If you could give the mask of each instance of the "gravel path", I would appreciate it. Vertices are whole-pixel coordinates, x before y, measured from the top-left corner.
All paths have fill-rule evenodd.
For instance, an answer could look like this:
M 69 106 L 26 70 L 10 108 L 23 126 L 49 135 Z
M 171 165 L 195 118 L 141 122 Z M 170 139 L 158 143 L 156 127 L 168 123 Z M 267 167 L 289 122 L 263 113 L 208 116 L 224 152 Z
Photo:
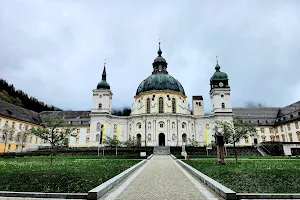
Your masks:
M 168 156 L 160 155 L 155 155 L 150 161 L 150 162 L 146 167 L 130 184 L 116 199 L 121 200 L 156 200 L 163 199 L 167 200 L 172 199 L 206 199 L 196 187 L 183 173 L 175 164 L 172 159 Z

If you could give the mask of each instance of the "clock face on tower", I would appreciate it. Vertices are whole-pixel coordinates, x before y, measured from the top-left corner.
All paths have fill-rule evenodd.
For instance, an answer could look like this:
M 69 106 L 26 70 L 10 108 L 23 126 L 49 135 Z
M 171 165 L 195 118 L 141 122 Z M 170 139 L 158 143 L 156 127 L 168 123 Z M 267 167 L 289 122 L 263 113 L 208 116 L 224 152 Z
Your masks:
M 223 87 L 224 85 L 221 81 L 219 84 L 220 87 Z

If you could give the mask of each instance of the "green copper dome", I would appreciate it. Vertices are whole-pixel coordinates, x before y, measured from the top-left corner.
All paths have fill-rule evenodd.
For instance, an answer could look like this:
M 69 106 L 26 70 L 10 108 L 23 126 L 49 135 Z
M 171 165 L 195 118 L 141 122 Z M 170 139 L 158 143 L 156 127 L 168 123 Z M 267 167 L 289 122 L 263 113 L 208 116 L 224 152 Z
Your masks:
M 215 80 L 226 80 L 228 79 L 228 75 L 224 72 L 219 71 L 220 69 L 220 65 L 219 67 L 218 61 L 216 66 L 216 68 L 215 66 L 216 71 L 211 78 L 210 81 Z
M 160 47 L 160 43 L 159 42 L 159 47 L 158 54 L 157 58 L 154 61 L 152 65 L 153 65 L 153 70 L 152 75 L 151 75 L 140 83 L 136 92 L 136 95 L 139 95 L 141 93 L 150 91 L 165 90 L 169 91 L 178 92 L 185 96 L 185 93 L 183 88 L 180 82 L 168 74 L 167 67 L 167 63 L 165 59 L 161 56 L 162 52 Z
M 109 84 L 106 80 L 106 73 L 105 64 L 104 67 L 102 75 L 102 79 L 99 83 L 98 82 L 97 89 L 110 89 L 110 85 Z
M 97 88 L 98 89 L 110 89 L 110 86 L 106 80 L 102 80 L 98 83 Z
M 144 92 L 155 90 L 167 90 L 181 93 L 181 94 L 185 95 L 184 89 L 179 81 L 172 77 L 171 75 L 162 73 L 157 73 L 149 76 L 149 77 L 142 81 L 138 87 L 136 94 L 137 95 Z

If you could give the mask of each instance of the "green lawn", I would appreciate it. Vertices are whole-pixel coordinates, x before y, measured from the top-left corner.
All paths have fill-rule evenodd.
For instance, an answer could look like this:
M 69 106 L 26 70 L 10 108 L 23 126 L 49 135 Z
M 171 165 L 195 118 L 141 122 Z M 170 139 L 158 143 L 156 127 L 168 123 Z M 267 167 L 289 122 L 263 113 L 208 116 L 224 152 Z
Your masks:
M 198 170 L 238 193 L 299 193 L 300 189 L 300 160 L 292 160 L 245 160 L 241 161 L 237 164 L 233 160 L 227 161 L 227 165 L 217 165 L 215 160 L 191 160 L 189 164 Z
M 300 161 L 300 157 L 296 157 L 282 156 L 250 156 L 238 155 L 238 160 L 239 158 L 246 159 L 299 159 Z M 190 159 L 197 158 L 217 158 L 217 156 L 215 155 L 189 155 Z M 176 155 L 175 157 L 179 159 L 184 159 L 184 157 L 180 155 Z M 230 156 L 226 156 L 226 158 L 235 158 L 234 155 L 228 155 Z
M 40 192 L 53 192 L 76 193 L 86 193 L 90 190 L 139 162 L 141 160 L 119 159 L 111 159 L 87 160 L 87 158 L 91 158 L 95 159 L 95 157 L 83 156 L 57 156 L 54 161 L 54 166 L 50 169 L 50 161 L 49 157 L 35 157 L 13 158 L 0 159 L 0 191 L 17 191 Z M 85 160 L 77 160 L 82 158 Z

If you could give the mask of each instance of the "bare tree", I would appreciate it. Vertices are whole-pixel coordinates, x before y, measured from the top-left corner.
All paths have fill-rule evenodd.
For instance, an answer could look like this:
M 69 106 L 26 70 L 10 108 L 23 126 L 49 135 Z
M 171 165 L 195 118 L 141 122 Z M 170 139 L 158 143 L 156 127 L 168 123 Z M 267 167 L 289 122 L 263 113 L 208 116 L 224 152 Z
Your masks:
M 222 121 L 218 121 L 216 122 L 215 131 L 219 128 L 222 128 L 223 133 L 224 137 L 224 141 L 227 143 L 229 143 L 233 144 L 234 148 L 235 159 L 237 163 L 237 158 L 236 143 L 240 141 L 240 139 L 255 135 L 256 135 L 256 130 L 255 126 L 243 120 L 245 119 L 241 118 L 243 117 L 235 116 L 232 122 Z
M 7 125 L 9 124 L 5 124 L 3 128 L 1 130 L 2 134 L 1 139 L 4 143 L 4 153 L 6 153 L 6 149 L 7 143 L 10 139 L 11 142 L 13 140 L 13 136 L 15 131 L 15 128 L 12 126 Z
M 42 123 L 43 127 L 33 128 L 32 127 L 29 131 L 30 133 L 37 136 L 42 139 L 50 143 L 51 147 L 51 157 L 50 166 L 53 166 L 53 160 L 54 152 L 57 146 L 64 145 L 65 145 L 66 141 L 69 141 L 65 139 L 70 136 L 76 136 L 78 135 L 74 132 L 74 128 L 70 127 L 66 120 L 59 116 L 54 114 L 49 114 L 47 115 L 43 115 L 41 116 L 42 120 Z

